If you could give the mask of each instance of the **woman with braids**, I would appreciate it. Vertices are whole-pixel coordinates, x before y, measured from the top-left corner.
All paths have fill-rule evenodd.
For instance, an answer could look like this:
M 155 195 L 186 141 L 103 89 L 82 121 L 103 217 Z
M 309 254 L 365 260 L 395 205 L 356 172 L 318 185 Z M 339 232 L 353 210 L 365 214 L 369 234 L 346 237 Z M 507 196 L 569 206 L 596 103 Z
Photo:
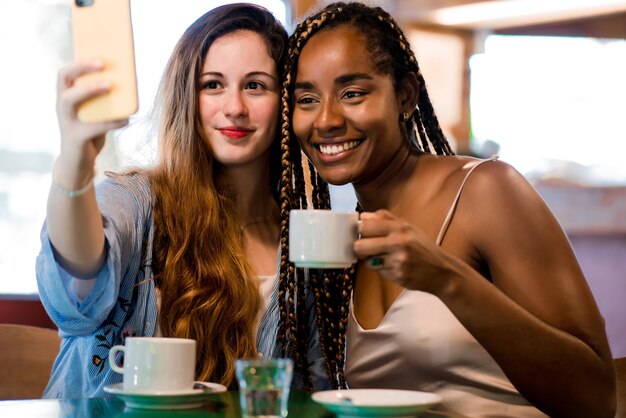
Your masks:
M 297 351 L 299 369 L 307 372 L 293 383 L 321 388 L 329 386 L 324 372 L 308 375 L 324 362 L 315 340 L 302 333 L 289 348 L 284 338 L 276 342 L 279 320 L 277 276 L 280 222 L 278 200 L 279 162 L 280 64 L 287 44 L 287 33 L 269 11 L 253 5 L 240 4 L 217 7 L 195 21 L 181 37 L 168 63 L 159 92 L 160 130 L 160 156 L 155 167 L 112 175 L 96 188 L 92 187 L 95 159 L 102 148 L 106 131 L 127 125 L 127 120 L 87 124 L 78 120 L 76 108 L 80 102 L 108 91 L 107 85 L 78 86 L 73 83 L 79 75 L 100 70 L 102 66 L 95 62 L 75 62 L 59 72 L 57 109 L 62 136 L 61 152 L 55 164 L 45 227 L 42 232 L 42 249 L 37 261 L 37 274 L 41 300 L 63 336 L 59 354 L 44 396 L 65 398 L 104 395 L 103 386 L 121 381 L 122 376 L 109 369 L 108 350 L 129 336 L 157 336 L 191 338 L 197 341 L 197 379 L 233 386 L 235 358 L 290 355 Z M 288 308 L 281 304 L 284 319 Z M 299 309 L 305 311 L 306 300 Z
M 565 417 L 612 417 L 615 409 L 615 383 L 611 355 L 600 315 L 564 233 L 549 210 L 524 178 L 507 164 L 491 159 L 484 161 L 453 155 L 437 122 L 418 64 L 404 34 L 386 11 L 356 3 L 334 3 L 300 23 L 291 38 L 285 72 L 283 101 L 291 106 L 283 112 L 283 127 L 291 126 L 303 151 L 320 174 L 312 177 L 314 207 L 328 208 L 327 182 L 338 185 L 352 183 L 362 212 L 359 230 L 361 237 L 353 247 L 359 259 L 354 269 L 311 281 L 316 292 L 322 345 L 336 386 L 343 385 L 345 343 L 345 383 L 350 388 L 393 388 L 438 392 L 443 398 L 442 409 L 473 417 L 534 417 L 547 415 Z M 284 161 L 284 175 L 295 177 L 294 184 L 302 184 L 301 163 Z M 285 205 L 304 207 L 302 193 L 290 190 Z M 291 146 L 291 160 L 301 152 L 284 127 L 283 147 Z

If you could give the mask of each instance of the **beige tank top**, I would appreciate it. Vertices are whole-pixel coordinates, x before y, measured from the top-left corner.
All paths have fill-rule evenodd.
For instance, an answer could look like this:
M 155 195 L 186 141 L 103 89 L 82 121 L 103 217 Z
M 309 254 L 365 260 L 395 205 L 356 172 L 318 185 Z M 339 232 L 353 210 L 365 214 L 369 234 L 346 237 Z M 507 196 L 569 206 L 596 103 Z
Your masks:
M 407 389 L 433 392 L 442 396 L 443 402 L 436 409 L 458 414 L 463 417 L 516 417 L 542 417 L 546 416 L 529 404 L 516 390 L 493 359 L 473 336 L 462 325 L 440 299 L 431 294 L 419 291 L 404 290 L 396 299 L 376 329 L 364 330 L 356 320 L 351 306 L 347 333 L 346 378 L 350 388 L 378 388 Z M 452 219 L 465 183 L 473 171 L 482 164 L 497 159 L 493 158 L 469 163 L 464 168 L 469 169 L 454 199 L 437 239 L 437 244 L 440 245 Z

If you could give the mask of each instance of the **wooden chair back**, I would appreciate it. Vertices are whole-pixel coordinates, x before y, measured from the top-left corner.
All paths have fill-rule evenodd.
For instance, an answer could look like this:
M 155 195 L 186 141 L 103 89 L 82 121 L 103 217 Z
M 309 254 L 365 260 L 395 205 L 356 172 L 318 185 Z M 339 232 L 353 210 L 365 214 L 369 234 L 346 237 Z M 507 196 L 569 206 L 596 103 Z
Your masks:
M 25 325 L 0 324 L 0 399 L 30 399 L 41 398 L 46 385 L 48 381 L 53 363 L 60 349 L 60 338 L 55 330 Z

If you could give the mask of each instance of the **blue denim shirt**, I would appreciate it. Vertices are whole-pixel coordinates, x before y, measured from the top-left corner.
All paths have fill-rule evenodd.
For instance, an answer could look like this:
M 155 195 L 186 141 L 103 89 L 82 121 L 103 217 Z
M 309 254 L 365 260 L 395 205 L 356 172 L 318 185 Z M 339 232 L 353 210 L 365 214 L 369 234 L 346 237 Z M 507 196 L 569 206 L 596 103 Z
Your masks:
M 50 380 L 44 392 L 44 398 L 78 398 L 108 395 L 102 390 L 106 385 L 122 382 L 122 375 L 115 372 L 109 367 L 108 357 L 109 349 L 114 345 L 124 344 L 124 339 L 129 336 L 154 336 L 157 324 L 157 300 L 154 282 L 151 263 L 153 235 L 152 195 L 147 178 L 139 173 L 107 179 L 96 187 L 97 200 L 103 219 L 106 244 L 106 261 L 96 277 L 93 287 L 84 299 L 79 299 L 72 288 L 74 280 L 80 280 L 67 272 L 58 264 L 44 224 L 41 234 L 42 247 L 35 264 L 40 298 L 46 310 L 58 328 L 62 339 L 60 351 L 53 365 Z M 268 307 L 261 321 L 257 338 L 258 351 L 265 357 L 278 357 L 281 350 L 276 341 L 279 314 L 278 309 L 277 285 L 275 285 Z M 307 303 L 311 319 L 311 343 L 309 349 L 309 364 L 316 391 L 330 387 L 318 341 L 311 294 Z M 299 376 L 294 376 L 293 387 L 302 387 L 302 381 Z

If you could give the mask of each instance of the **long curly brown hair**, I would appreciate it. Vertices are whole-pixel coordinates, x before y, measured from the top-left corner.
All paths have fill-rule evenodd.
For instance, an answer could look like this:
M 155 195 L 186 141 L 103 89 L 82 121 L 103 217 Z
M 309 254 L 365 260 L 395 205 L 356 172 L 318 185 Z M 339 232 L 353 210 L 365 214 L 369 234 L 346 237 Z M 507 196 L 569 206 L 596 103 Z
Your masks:
M 280 202 L 283 220 L 288 218 L 289 209 L 306 208 L 309 200 L 314 208 L 327 209 L 331 207 L 328 186 L 311 164 L 307 164 L 291 128 L 293 105 L 293 92 L 300 54 L 305 45 L 316 33 L 343 26 L 355 27 L 367 39 L 367 48 L 374 63 L 381 74 L 390 75 L 397 90 L 407 73 L 415 74 L 419 84 L 419 102 L 407 121 L 398 121 L 404 125 L 404 130 L 413 147 L 426 152 L 441 154 L 453 154 L 436 117 L 416 58 L 403 31 L 389 14 L 379 7 L 370 7 L 360 3 L 337 3 L 331 4 L 302 21 L 291 35 L 284 70 L 282 101 L 282 134 L 281 147 L 282 169 Z M 315 312 L 320 335 L 320 342 L 326 363 L 329 378 L 335 387 L 346 387 L 344 372 L 345 359 L 344 354 L 349 307 L 356 270 L 355 266 L 346 270 L 328 270 L 311 275 L 309 285 L 315 296 Z M 305 335 L 304 323 L 299 316 L 293 314 L 293 301 L 301 299 L 304 294 L 304 280 L 298 280 L 302 275 L 282 258 L 280 269 L 281 279 L 280 284 L 285 306 L 281 308 L 285 328 L 293 330 L 289 334 L 293 344 L 297 343 L 296 335 Z M 284 223 L 281 233 L 281 246 L 284 255 L 288 250 L 288 223 Z M 307 198 L 305 183 L 305 170 L 309 173 L 308 180 L 311 186 L 311 197 Z M 302 346 L 295 357 L 304 363 Z
M 202 65 L 209 48 L 216 39 L 239 30 L 252 31 L 262 36 L 280 74 L 282 56 L 287 42 L 287 33 L 280 23 L 265 8 L 244 4 L 235 4 L 216 8 L 203 15 L 188 28 L 177 44 L 167 65 L 159 91 L 160 103 L 159 162 L 148 174 L 154 196 L 154 248 L 153 263 L 156 284 L 161 296 L 159 325 L 164 336 L 191 338 L 197 340 L 197 379 L 219 382 L 228 386 L 233 383 L 235 358 L 256 357 L 255 326 L 260 304 L 260 296 L 254 273 L 247 261 L 239 228 L 234 218 L 234 199 L 227 190 L 220 189 L 218 168 L 200 122 L 198 98 Z M 267 192 L 277 194 L 279 158 L 278 138 L 269 153 L 273 162 Z

